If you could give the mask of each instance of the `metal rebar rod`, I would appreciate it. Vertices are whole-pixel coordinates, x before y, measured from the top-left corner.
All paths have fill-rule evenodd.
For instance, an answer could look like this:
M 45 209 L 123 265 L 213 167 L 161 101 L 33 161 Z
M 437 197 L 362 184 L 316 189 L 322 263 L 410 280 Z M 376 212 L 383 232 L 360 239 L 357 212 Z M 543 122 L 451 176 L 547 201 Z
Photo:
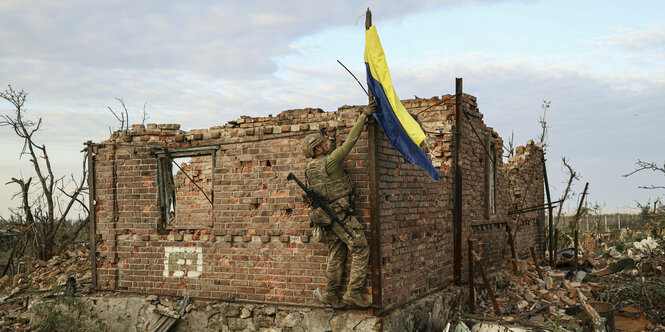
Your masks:
M 470 312 L 473 313 L 475 312 L 475 295 L 474 274 L 474 270 L 473 247 L 473 241 L 470 239 L 468 239 L 468 262 L 469 266 L 468 267 L 469 289 L 469 304 Z
M 530 247 L 530 251 L 533 259 L 534 265 L 538 274 L 539 278 L 544 280 L 542 272 L 540 268 L 538 260 L 535 249 L 534 247 Z
M 493 291 L 484 270 L 481 264 L 479 264 L 479 260 L 475 252 L 476 251 L 472 251 L 472 254 L 477 267 L 480 273 L 484 284 L 488 292 L 488 295 L 493 305 L 494 310 L 496 315 L 501 315 L 501 312 L 497 301 Z

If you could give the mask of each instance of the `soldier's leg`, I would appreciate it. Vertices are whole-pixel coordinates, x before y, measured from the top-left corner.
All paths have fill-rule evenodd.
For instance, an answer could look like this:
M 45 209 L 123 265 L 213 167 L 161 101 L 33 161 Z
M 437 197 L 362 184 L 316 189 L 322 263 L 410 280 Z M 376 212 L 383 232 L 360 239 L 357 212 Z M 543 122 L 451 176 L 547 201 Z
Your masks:
M 349 278 L 349 285 L 343 299 L 361 307 L 368 307 L 372 304 L 366 300 L 362 294 L 362 289 L 365 285 L 369 259 L 369 247 L 362 226 L 353 215 L 347 221 L 345 225 L 347 229 L 352 232 L 353 236 L 352 238 L 343 228 L 334 223 L 331 228 L 335 233 L 339 239 L 345 243 L 351 254 L 352 259 Z
M 361 292 L 366 282 L 366 278 L 368 270 L 369 256 L 369 247 L 364 233 L 362 229 L 353 229 L 354 237 L 347 245 L 350 252 L 352 261 L 350 268 L 348 291 Z
M 326 291 L 327 293 L 336 294 L 340 289 L 343 272 L 345 268 L 345 264 L 347 253 L 347 246 L 336 236 L 331 236 L 327 234 L 326 239 L 328 250 L 326 277 L 327 278 Z

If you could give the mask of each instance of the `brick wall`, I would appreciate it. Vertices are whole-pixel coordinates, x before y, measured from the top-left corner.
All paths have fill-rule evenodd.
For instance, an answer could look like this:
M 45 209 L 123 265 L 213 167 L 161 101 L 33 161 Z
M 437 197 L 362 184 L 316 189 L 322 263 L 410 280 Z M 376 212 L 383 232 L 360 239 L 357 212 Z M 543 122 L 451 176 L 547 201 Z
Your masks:
M 98 269 L 99 283 L 102 288 L 115 288 L 152 293 L 209 297 L 232 297 L 239 300 L 314 305 L 312 291 L 324 284 L 327 251 L 322 243 L 312 243 L 307 208 L 300 196 L 301 192 L 294 182 L 285 180 L 291 171 L 304 180 L 305 160 L 300 149 L 301 138 L 333 120 L 338 123 L 340 136 L 344 138 L 360 113 L 358 108 L 347 107 L 331 113 L 310 109 L 283 112 L 279 117 L 255 118 L 241 118 L 222 127 L 186 132 L 179 130 L 179 125 L 161 125 L 135 126 L 130 130 L 114 133 L 109 140 L 96 144 L 95 169 Z M 206 205 L 206 199 L 190 185 L 182 186 L 177 198 L 178 217 L 173 225 L 160 228 L 163 217 L 160 209 L 158 177 L 158 152 L 165 148 L 173 150 L 206 146 L 217 147 L 214 174 L 214 203 L 211 215 L 199 214 L 196 218 L 208 218 L 190 222 L 182 218 Z M 367 153 L 367 133 L 363 134 L 347 161 L 357 193 L 357 205 L 360 210 L 368 210 Z M 195 158 L 183 168 L 197 179 L 210 179 L 205 172 L 205 167 L 197 167 L 203 160 Z M 176 173 L 176 185 L 182 184 L 181 173 Z M 360 213 L 361 222 L 367 223 L 367 213 Z
M 236 300 L 300 305 L 318 305 L 311 294 L 314 289 L 324 288 L 327 248 L 313 241 L 308 217 L 309 207 L 302 201 L 300 188 L 286 177 L 291 172 L 304 180 L 305 159 L 300 149 L 301 138 L 332 123 L 337 125 L 338 142 L 344 140 L 364 106 L 344 106 L 335 112 L 307 109 L 285 111 L 275 117 L 254 118 L 244 117 L 220 127 L 185 132 L 174 124 L 135 126 L 130 130 L 114 133 L 108 140 L 95 145 L 95 205 L 97 229 L 98 280 L 100 287 L 160 294 L 185 295 L 216 298 L 232 297 Z M 433 181 L 426 172 L 411 164 L 404 164 L 401 156 L 388 143 L 381 129 L 377 125 L 375 143 L 365 129 L 345 163 L 355 188 L 356 216 L 365 227 L 367 239 L 373 233 L 378 235 L 370 241 L 378 241 L 378 252 L 373 252 L 367 286 L 370 294 L 380 292 L 381 300 L 377 307 L 392 308 L 446 286 L 451 281 L 453 252 L 453 162 L 455 111 L 454 96 L 446 95 L 439 98 L 404 100 L 405 105 L 428 133 L 422 148 L 441 172 L 440 182 Z M 505 233 L 511 194 L 501 158 L 502 141 L 495 132 L 484 124 L 474 96 L 464 95 L 464 108 L 469 116 L 462 129 L 463 213 L 463 239 L 473 238 L 488 269 L 499 265 L 505 253 Z M 212 208 L 205 197 L 176 171 L 175 184 L 179 185 L 176 221 L 169 225 L 164 225 L 163 186 L 159 186 L 160 160 L 165 148 L 171 151 L 211 147 L 215 151 L 182 166 L 204 190 L 213 201 Z M 494 144 L 496 211 L 487 213 L 487 153 Z M 370 158 L 376 156 L 377 188 L 371 188 Z M 527 225 L 521 229 L 525 234 L 539 230 Z M 372 273 L 377 273 L 380 286 L 372 284 Z M 372 218 L 376 218 L 378 229 L 371 229 Z M 376 198 L 376 211 L 370 210 Z
M 212 196 L 212 159 L 211 155 L 193 157 L 188 161 L 182 162 L 178 159 L 173 160 L 181 167 L 172 166 L 175 172 L 174 178 L 175 196 L 175 213 L 174 218 L 171 222 L 172 226 L 182 227 L 202 225 L 212 227 L 212 205 L 209 201 Z M 191 158 L 182 158 L 186 160 Z
M 515 155 L 510 158 L 503 176 L 509 181 L 509 188 L 510 210 L 518 210 L 544 205 L 544 189 L 542 161 L 542 144 L 530 141 L 524 146 L 518 146 L 515 151 Z M 511 214 L 510 222 L 514 232 L 517 227 L 517 234 L 515 242 L 515 246 L 520 258 L 530 258 L 529 248 L 534 247 L 538 253 L 544 253 L 545 247 L 545 209 L 539 209 L 535 211 Z

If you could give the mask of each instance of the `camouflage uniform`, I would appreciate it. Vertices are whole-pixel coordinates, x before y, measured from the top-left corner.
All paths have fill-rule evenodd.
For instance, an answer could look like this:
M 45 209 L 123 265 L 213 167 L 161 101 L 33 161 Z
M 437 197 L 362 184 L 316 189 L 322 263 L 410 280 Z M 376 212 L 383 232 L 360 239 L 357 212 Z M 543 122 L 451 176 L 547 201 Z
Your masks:
M 338 224 L 334 222 L 325 228 L 325 241 L 329 250 L 328 259 L 326 292 L 335 293 L 339 290 L 348 250 L 351 254 L 351 264 L 348 291 L 360 292 L 365 283 L 369 257 L 369 251 L 367 242 L 362 226 L 352 213 L 351 200 L 352 187 L 348 176 L 333 181 L 327 175 L 325 168 L 325 158 L 319 158 L 309 163 L 307 169 L 307 177 L 310 184 L 310 188 L 321 194 L 327 202 L 329 207 L 336 213 L 338 218 L 344 222 L 346 228 L 353 234 L 353 238 Z
M 362 114 L 357 121 L 343 145 L 328 154 L 309 161 L 305 172 L 310 188 L 319 193 L 345 226 L 353 234 L 353 238 L 335 221 L 324 227 L 325 239 L 329 252 L 327 262 L 327 278 L 326 291 L 323 302 L 334 306 L 335 301 L 340 302 L 336 295 L 341 286 L 342 276 L 348 251 L 351 255 L 351 263 L 348 287 L 343 299 L 358 306 L 365 307 L 371 305 L 364 298 L 361 292 L 366 280 L 369 257 L 369 250 L 363 227 L 353 213 L 353 190 L 351 182 L 348 176 L 344 171 L 342 163 L 359 137 L 366 120 L 366 115 Z M 318 136 L 316 140 L 308 137 L 306 141 L 311 145 L 323 142 Z M 302 144 L 305 151 L 306 143 Z

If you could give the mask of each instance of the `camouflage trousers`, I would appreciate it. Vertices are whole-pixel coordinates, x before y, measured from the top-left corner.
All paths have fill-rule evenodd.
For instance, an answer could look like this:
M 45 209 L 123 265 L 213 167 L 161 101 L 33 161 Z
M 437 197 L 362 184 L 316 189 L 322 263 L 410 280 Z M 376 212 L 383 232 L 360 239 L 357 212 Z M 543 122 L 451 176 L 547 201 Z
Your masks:
M 325 229 L 325 241 L 329 251 L 327 259 L 327 270 L 326 275 L 327 279 L 326 292 L 335 293 L 339 291 L 348 251 L 351 256 L 351 261 L 348 290 L 351 291 L 361 292 L 365 284 L 367 274 L 369 258 L 369 247 L 362 226 L 355 216 L 351 215 L 346 219 L 345 226 L 354 236 L 352 237 L 338 224 L 334 222 Z

